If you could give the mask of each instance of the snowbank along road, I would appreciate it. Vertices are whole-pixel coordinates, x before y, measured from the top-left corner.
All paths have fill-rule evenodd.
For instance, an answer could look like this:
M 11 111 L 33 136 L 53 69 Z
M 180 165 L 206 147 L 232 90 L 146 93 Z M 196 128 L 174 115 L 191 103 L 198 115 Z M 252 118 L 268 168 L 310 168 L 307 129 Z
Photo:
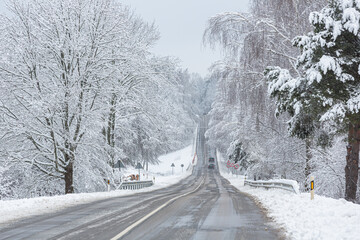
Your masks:
M 191 176 L 179 183 L 167 188 L 150 192 L 136 194 L 129 196 L 108 199 L 74 207 L 52 214 L 25 219 L 4 228 L 0 229 L 0 239 L 113 239 L 199 239 L 262 239 L 277 239 L 281 236 L 272 223 L 249 197 L 241 193 L 219 174 L 218 167 L 214 169 L 207 169 L 207 160 L 209 155 L 204 136 L 207 121 L 203 120 L 200 128 L 197 147 L 198 161 Z

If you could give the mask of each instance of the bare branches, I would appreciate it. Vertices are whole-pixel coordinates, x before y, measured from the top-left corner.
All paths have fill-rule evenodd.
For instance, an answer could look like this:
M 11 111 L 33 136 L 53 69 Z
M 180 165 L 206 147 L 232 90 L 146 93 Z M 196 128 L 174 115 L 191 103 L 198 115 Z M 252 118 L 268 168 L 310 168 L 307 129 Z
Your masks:
M 191 82 L 178 69 L 176 60 L 169 58 L 158 58 L 153 56 L 149 49 L 159 37 L 158 29 L 153 25 L 145 22 L 115 0 L 65 0 L 61 1 L 31 0 L 25 1 L 11 0 L 12 17 L 0 21 L 0 50 L 0 101 L 0 154 L 19 163 L 26 163 L 27 169 L 20 171 L 30 175 L 34 174 L 54 183 L 59 192 L 59 178 L 65 181 L 65 192 L 72 192 L 74 188 L 89 191 L 96 190 L 103 177 L 113 177 L 112 164 L 116 159 L 128 159 L 129 164 L 142 158 L 156 163 L 158 154 L 179 146 L 192 134 L 182 126 L 194 124 L 191 119 L 194 115 L 182 105 L 190 105 Z M 27 174 L 24 179 L 31 179 Z M 83 177 L 87 182 L 83 183 Z

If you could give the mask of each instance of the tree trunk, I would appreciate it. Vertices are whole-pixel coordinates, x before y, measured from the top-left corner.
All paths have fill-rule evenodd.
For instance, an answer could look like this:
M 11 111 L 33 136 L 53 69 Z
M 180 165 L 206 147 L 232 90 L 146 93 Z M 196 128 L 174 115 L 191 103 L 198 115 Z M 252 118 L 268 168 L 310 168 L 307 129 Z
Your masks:
M 108 144 L 110 148 L 110 152 L 109 154 L 111 159 L 110 160 L 110 164 L 112 168 L 114 168 L 115 162 L 115 131 L 116 111 L 116 96 L 117 95 L 113 94 L 110 102 L 111 106 L 108 120 L 107 133 L 107 144 Z
M 74 193 L 73 182 L 73 164 L 71 160 L 65 169 L 66 171 L 64 178 L 65 176 L 65 194 Z
M 349 201 L 355 202 L 356 198 L 357 184 L 358 179 L 359 163 L 359 153 L 360 131 L 360 122 L 355 123 L 357 124 L 349 123 L 348 141 L 346 161 L 345 174 L 346 185 L 345 188 L 345 199 Z
M 306 155 L 305 172 L 305 181 L 304 188 L 305 186 L 305 191 L 309 191 L 310 190 L 308 182 L 309 182 L 311 171 L 310 162 L 312 157 L 311 150 L 311 137 L 310 139 L 309 137 L 305 139 L 306 146 L 305 144 L 306 150 Z

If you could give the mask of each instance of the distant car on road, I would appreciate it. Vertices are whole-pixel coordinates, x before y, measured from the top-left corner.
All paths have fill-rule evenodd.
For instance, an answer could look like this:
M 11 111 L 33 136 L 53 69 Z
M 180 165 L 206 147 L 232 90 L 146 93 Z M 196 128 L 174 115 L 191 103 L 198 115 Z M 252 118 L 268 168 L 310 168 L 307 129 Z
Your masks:
M 209 163 L 208 168 L 209 169 L 215 169 L 215 164 L 213 163 Z
M 214 163 L 215 161 L 215 159 L 213 157 L 209 157 L 209 161 L 208 159 L 209 163 Z

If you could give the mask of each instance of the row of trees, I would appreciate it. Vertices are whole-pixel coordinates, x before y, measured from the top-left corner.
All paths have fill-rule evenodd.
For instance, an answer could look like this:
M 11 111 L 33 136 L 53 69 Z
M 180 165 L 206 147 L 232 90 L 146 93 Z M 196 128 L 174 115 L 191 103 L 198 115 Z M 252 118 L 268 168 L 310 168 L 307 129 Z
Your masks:
M 113 166 L 119 159 L 125 164 L 135 164 L 140 161 L 156 162 L 159 154 L 182 146 L 192 136 L 194 121 L 195 109 L 184 109 L 184 102 L 191 101 L 184 89 L 194 77 L 178 68 L 175 59 L 155 57 L 149 50 L 159 37 L 159 33 L 154 25 L 146 23 L 128 8 L 113 0 L 11 0 L 9 4 L 10 16 L 1 16 L 0 23 L 0 165 L 0 197 L 27 197 L 31 194 L 38 195 L 102 190 L 105 183 L 103 179 L 115 179 Z
M 204 40 L 212 46 L 220 45 L 224 48 L 225 57 L 223 61 L 214 64 L 213 75 L 218 77 L 217 97 L 210 112 L 211 117 L 210 128 L 207 134 L 212 144 L 225 153 L 227 148 L 240 140 L 250 155 L 250 160 L 254 163 L 248 172 L 270 178 L 272 174 L 280 174 L 284 177 L 296 179 L 302 183 L 304 189 L 308 188 L 307 182 L 310 174 L 316 176 L 319 193 L 334 197 L 344 197 L 355 202 L 358 179 L 358 101 L 358 53 L 359 7 L 357 1 L 325 0 L 308 1 L 304 0 L 251 0 L 250 13 L 244 14 L 236 12 L 219 14 L 209 20 L 209 24 L 204 34 Z M 348 147 L 345 149 L 343 142 L 345 129 L 348 133 Z M 297 37 L 309 32 L 307 36 Z M 308 21 L 310 15 L 311 26 Z

